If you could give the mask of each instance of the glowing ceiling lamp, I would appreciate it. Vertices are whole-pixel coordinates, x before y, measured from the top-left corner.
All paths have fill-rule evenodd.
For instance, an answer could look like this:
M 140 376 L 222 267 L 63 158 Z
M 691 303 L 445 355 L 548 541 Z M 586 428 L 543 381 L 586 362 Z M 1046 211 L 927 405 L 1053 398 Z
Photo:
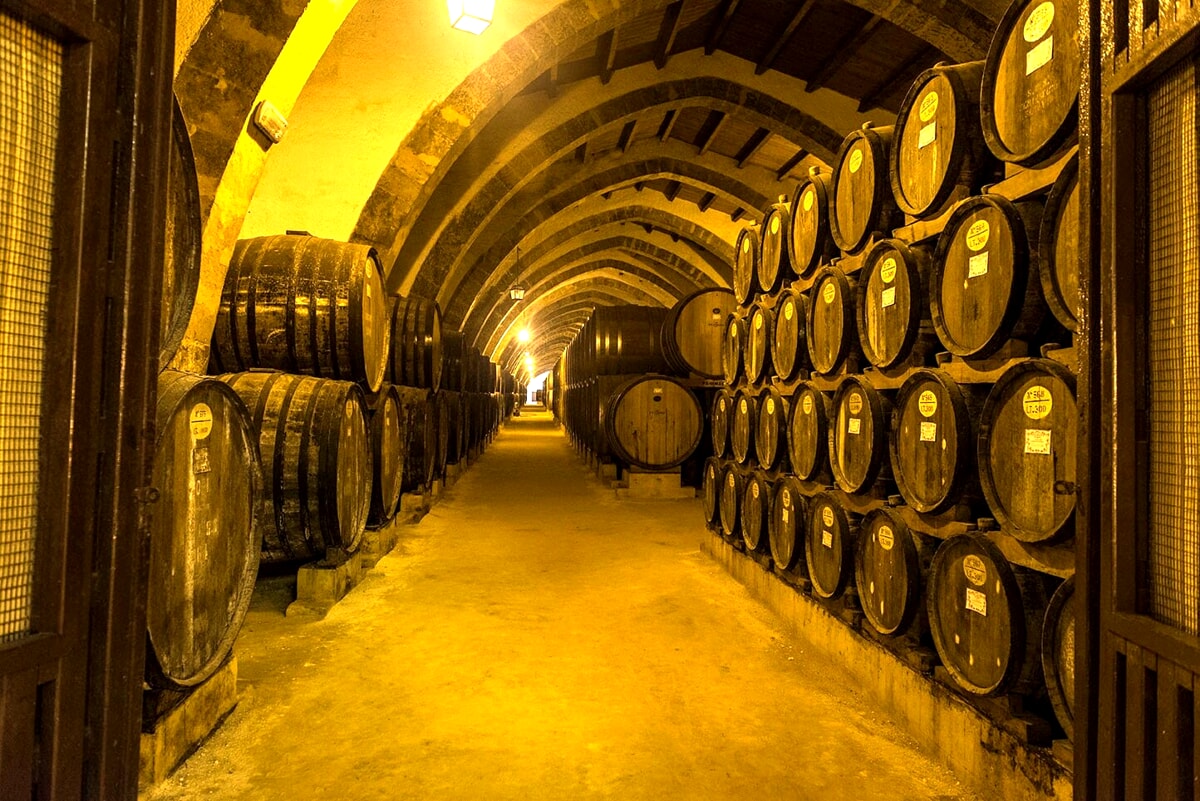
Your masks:
M 529 343 L 531 341 L 532 335 L 530 331 L 527 327 L 523 327 L 518 332 L 518 341 L 523 344 Z
M 448 0 L 448 9 L 452 27 L 478 35 L 488 28 L 493 18 L 494 6 L 494 0 Z
M 510 300 L 519 301 L 523 299 L 525 294 L 525 289 L 520 286 L 514 286 L 509 291 Z

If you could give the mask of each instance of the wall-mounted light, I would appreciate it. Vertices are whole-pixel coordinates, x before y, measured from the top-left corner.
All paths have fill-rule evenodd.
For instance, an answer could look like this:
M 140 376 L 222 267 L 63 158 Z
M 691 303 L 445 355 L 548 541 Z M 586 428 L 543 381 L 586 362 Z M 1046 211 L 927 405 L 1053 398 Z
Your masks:
M 482 33 L 491 23 L 494 11 L 494 0 L 448 0 L 448 7 L 451 24 L 454 28 L 478 35 Z
M 523 299 L 525 294 L 525 289 L 520 286 L 514 286 L 509 291 L 510 299 L 514 301 L 519 301 Z

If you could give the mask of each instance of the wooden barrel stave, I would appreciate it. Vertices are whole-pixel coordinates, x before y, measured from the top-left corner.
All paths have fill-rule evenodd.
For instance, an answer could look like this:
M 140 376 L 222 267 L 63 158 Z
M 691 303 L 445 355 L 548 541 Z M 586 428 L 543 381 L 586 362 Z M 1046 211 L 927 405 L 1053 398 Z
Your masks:
M 737 315 L 732 315 L 728 318 L 725 328 L 725 334 L 722 352 L 722 368 L 726 385 L 730 386 L 735 385 L 743 372 L 745 343 L 747 337 L 745 320 Z
M 858 350 L 855 304 L 857 293 L 857 281 L 833 266 L 820 269 L 814 281 L 808 306 L 809 310 L 806 320 L 806 343 L 810 362 L 815 372 L 824 375 L 832 374 L 852 360 Z
M 746 479 L 740 514 L 741 535 L 747 549 L 753 552 L 769 552 L 768 518 L 773 487 L 766 474 L 761 471 L 755 471 Z
M 757 410 L 757 402 L 755 394 L 747 389 L 741 389 L 734 396 L 733 417 L 730 432 L 731 449 L 734 459 L 740 464 L 746 464 L 753 459 L 754 438 Z
M 373 475 L 368 525 L 381 526 L 393 518 L 398 507 L 402 488 L 404 452 L 406 433 L 403 429 L 399 395 L 394 386 L 387 383 L 380 391 L 368 399 L 369 414 L 369 434 L 372 453 Z
M 798 386 L 791 398 L 787 442 L 790 468 L 801 480 L 818 481 L 830 476 L 829 443 L 830 422 L 833 418 L 831 398 L 807 380 Z
M 730 446 L 730 435 L 732 413 L 733 393 L 724 388 L 715 393 L 710 419 L 710 431 L 714 456 L 721 457 L 727 456 Z
M 591 316 L 592 334 L 585 352 L 590 353 L 581 368 L 583 375 L 616 375 L 642 373 L 669 373 L 670 369 L 663 352 L 661 332 L 669 310 L 663 307 L 624 305 L 596 307 Z
M 835 394 L 832 407 L 834 416 L 830 440 L 831 464 L 836 485 L 844 491 L 852 494 L 864 491 L 881 479 L 891 479 L 891 471 L 887 456 L 887 436 L 892 406 L 887 394 L 872 387 L 862 376 L 851 376 L 844 380 Z
M 831 200 L 833 196 L 833 182 L 830 174 L 813 167 L 807 179 L 798 186 L 790 204 L 791 214 L 791 225 L 787 242 L 790 263 L 794 272 L 801 278 L 808 278 L 822 265 L 837 255 L 837 247 L 831 232 Z
M 723 374 L 723 349 L 726 319 L 737 307 L 732 291 L 720 288 L 709 288 L 696 291 L 680 300 L 669 311 L 663 323 L 661 339 L 664 355 L 669 366 L 680 375 L 694 374 L 707 379 L 721 378 Z
M 806 564 L 814 595 L 825 600 L 834 600 L 842 596 L 853 579 L 855 546 L 859 531 L 860 516 L 846 509 L 831 492 L 822 492 L 810 499 L 808 504 L 807 535 L 805 541 Z
M 897 635 L 912 631 L 918 634 L 927 630 L 923 592 L 931 559 L 935 550 L 924 536 L 911 532 L 901 516 L 890 507 L 881 507 L 870 512 L 862 519 L 855 554 L 855 581 L 864 616 L 875 631 L 885 635 Z
M 607 399 L 604 431 L 613 453 L 630 465 L 652 470 L 664 470 L 678 466 L 697 449 L 703 434 L 704 411 L 694 393 L 677 380 L 666 376 L 647 375 L 637 377 L 624 384 Z
M 719 507 L 721 491 L 721 484 L 724 473 L 721 460 L 713 456 L 705 460 L 702 487 L 702 504 L 706 523 L 710 525 L 719 525 Z
M 403 426 L 407 433 L 404 451 L 405 455 L 402 486 L 403 492 L 422 492 L 429 487 L 434 477 L 436 445 L 436 434 L 432 394 L 429 390 L 402 386 L 397 386 L 402 414 Z
M 744 368 L 747 380 L 753 384 L 760 384 L 771 373 L 770 344 L 773 336 L 774 324 L 772 312 L 762 302 L 756 302 L 751 308 L 750 315 L 748 319 L 744 360 Z
M 772 362 L 776 376 L 785 381 L 793 378 L 799 370 L 807 366 L 806 323 L 808 312 L 808 297 L 791 289 L 786 289 L 779 295 L 774 316 L 774 327 L 771 345 Z
M 196 167 L 186 122 L 176 96 L 173 103 L 172 134 L 167 181 L 166 226 L 161 300 L 159 368 L 164 368 L 172 360 L 181 344 L 191 319 L 199 284 L 201 267 L 202 215 Z
M 741 511 L 741 505 L 744 495 L 746 478 L 742 471 L 735 466 L 731 465 L 725 469 L 722 481 L 722 486 L 719 504 L 719 514 L 721 522 L 722 530 L 727 537 L 735 537 L 740 535 Z
M 929 314 L 928 295 L 931 255 L 927 248 L 906 243 L 893 239 L 886 239 L 878 242 L 866 255 L 858 280 L 856 305 L 857 333 L 863 354 L 872 365 L 884 369 L 907 365 L 925 364 L 934 354 L 938 340 Z
M 777 389 L 769 387 L 760 395 L 754 430 L 756 456 L 759 466 L 766 470 L 787 470 L 787 435 L 789 420 L 789 409 L 787 401 Z
M 737 303 L 743 306 L 749 305 L 754 294 L 760 290 L 757 281 L 757 263 L 761 250 L 760 237 L 756 224 L 742 228 L 735 242 L 733 273 L 733 291 Z
M 413 297 L 395 297 L 391 312 L 390 323 L 392 334 L 392 353 L 389 361 L 388 380 L 399 385 L 436 390 L 440 388 L 444 362 L 443 354 L 444 338 L 440 308 L 436 301 Z
M 800 485 L 794 477 L 786 476 L 778 481 L 773 495 L 769 520 L 769 539 L 772 557 L 777 569 L 803 575 L 807 575 L 804 543 L 807 527 L 807 501 L 802 493 Z
M 1080 197 L 1078 159 L 1073 156 L 1055 183 L 1048 197 L 1039 232 L 1039 277 L 1048 308 L 1061 325 L 1071 332 L 1078 332 L 1081 309 L 1080 284 Z
M 1041 659 L 1049 697 L 1056 717 L 1070 741 L 1074 739 L 1075 659 L 1075 620 L 1076 616 L 1075 579 L 1073 575 L 1062 583 L 1052 596 L 1046 610 L 1042 633 Z
M 770 294 L 775 292 L 783 281 L 793 275 L 787 245 L 790 234 L 791 221 L 790 206 L 785 196 L 769 208 L 764 217 L 760 235 L 760 253 L 756 269 L 758 289 L 763 293 Z
M 830 219 L 832 238 L 843 253 L 856 254 L 865 247 L 872 235 L 889 231 L 901 221 L 890 187 L 888 161 L 894 130 L 892 126 L 876 127 L 865 127 L 859 130 L 853 131 L 843 140 L 836 161 Z

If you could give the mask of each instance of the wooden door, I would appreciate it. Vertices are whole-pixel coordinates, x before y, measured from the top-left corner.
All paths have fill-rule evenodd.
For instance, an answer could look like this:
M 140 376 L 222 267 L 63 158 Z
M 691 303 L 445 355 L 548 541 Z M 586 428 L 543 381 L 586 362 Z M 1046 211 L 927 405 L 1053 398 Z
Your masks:
M 162 205 L 169 112 L 174 5 L 136 0 L 0 0 L 0 643 L 0 799 L 132 798 L 135 794 L 145 616 L 145 509 L 151 418 L 148 413 L 158 336 L 156 296 L 162 264 Z
M 1088 616 L 1076 660 L 1084 680 L 1076 702 L 1085 710 L 1083 731 L 1077 730 L 1076 797 L 1080 799 L 1200 799 L 1200 722 L 1196 702 L 1200 689 L 1200 54 L 1200 6 L 1190 0 L 1100 0 L 1089 9 L 1091 99 L 1086 102 L 1083 127 L 1091 151 L 1089 205 L 1098 214 L 1099 246 L 1087 330 L 1093 365 L 1088 450 L 1091 454 L 1090 538 L 1080 548 Z

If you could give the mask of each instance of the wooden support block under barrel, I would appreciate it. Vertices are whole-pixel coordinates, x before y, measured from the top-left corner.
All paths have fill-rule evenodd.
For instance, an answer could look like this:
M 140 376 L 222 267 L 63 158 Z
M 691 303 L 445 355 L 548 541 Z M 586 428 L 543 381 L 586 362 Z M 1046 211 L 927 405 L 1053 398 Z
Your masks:
M 337 564 L 315 562 L 303 565 L 297 571 L 296 600 L 287 606 L 286 615 L 316 615 L 322 617 L 337 603 L 345 597 L 362 579 L 366 572 L 361 554 L 356 554 Z
M 159 714 L 152 714 L 144 718 L 140 740 L 138 786 L 142 790 L 164 781 L 179 764 L 201 743 L 211 735 L 237 705 L 237 658 L 231 657 L 211 675 L 208 680 L 181 698 L 175 700 Z M 152 705 L 164 699 L 149 699 Z

